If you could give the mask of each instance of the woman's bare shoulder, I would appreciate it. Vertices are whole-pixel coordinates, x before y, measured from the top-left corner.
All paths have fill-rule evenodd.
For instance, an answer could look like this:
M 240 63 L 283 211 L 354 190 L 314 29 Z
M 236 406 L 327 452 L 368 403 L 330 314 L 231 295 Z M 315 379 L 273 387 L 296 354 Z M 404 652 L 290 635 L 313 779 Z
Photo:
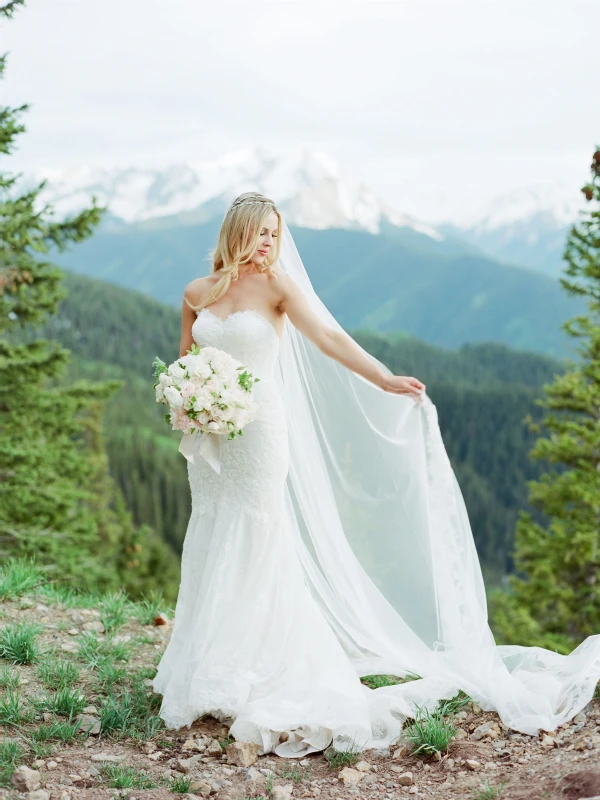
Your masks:
M 197 278 L 188 283 L 184 290 L 184 298 L 193 304 L 196 305 L 204 301 L 210 291 L 218 279 L 218 277 L 213 274 L 206 276 Z

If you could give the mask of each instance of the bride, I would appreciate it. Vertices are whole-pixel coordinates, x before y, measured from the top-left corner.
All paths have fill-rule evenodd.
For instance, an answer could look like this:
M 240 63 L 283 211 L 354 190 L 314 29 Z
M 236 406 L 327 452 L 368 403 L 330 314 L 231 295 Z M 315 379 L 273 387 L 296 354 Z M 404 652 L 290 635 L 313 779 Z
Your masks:
M 333 745 L 338 751 L 388 747 L 398 739 L 404 721 L 422 707 L 432 710 L 440 700 L 465 691 L 486 710 L 496 710 L 507 726 L 527 734 L 555 730 L 589 703 L 600 675 L 600 636 L 591 636 L 567 657 L 538 647 L 496 646 L 488 624 L 485 590 L 464 501 L 442 441 L 435 408 L 420 379 L 394 375 L 347 335 L 315 294 L 288 227 L 272 200 L 259 193 L 242 193 L 224 216 L 210 275 L 190 282 L 183 295 L 180 357 L 194 342 L 227 350 L 260 379 L 254 390 L 260 413 L 236 439 L 183 435 L 179 449 L 186 458 L 193 506 L 183 546 L 180 584 L 172 634 L 152 685 L 163 696 L 160 715 L 168 728 L 179 729 L 207 712 L 229 724 L 231 737 L 260 744 L 260 752 L 295 758 Z M 359 680 L 370 673 L 395 675 L 407 681 L 371 690 Z

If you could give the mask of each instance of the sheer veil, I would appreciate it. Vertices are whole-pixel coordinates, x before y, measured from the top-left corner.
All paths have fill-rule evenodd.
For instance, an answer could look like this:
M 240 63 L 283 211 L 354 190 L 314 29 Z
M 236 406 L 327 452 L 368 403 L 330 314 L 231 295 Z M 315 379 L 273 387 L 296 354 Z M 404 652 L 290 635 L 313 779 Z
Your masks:
M 289 426 L 290 464 L 285 503 L 308 586 L 360 676 L 371 674 L 417 675 L 419 679 L 372 691 L 372 702 L 389 706 L 390 694 L 399 702 L 422 703 L 429 707 L 462 689 L 487 710 L 496 710 L 506 725 L 527 734 L 553 730 L 576 714 L 592 699 L 600 673 L 600 634 L 588 638 L 567 657 L 538 647 L 497 646 L 488 624 L 485 588 L 464 501 L 441 437 L 435 404 L 425 395 L 421 404 L 406 396 L 387 393 L 326 356 L 287 321 L 281 343 L 277 380 L 284 397 Z M 282 220 L 280 267 L 299 285 L 315 313 L 330 327 L 342 329 L 314 291 L 286 222 Z

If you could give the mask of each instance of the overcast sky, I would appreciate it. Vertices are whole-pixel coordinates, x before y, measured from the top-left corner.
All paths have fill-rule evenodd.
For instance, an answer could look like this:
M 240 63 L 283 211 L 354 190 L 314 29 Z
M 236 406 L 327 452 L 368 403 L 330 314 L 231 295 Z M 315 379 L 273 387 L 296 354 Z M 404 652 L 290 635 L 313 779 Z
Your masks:
M 10 51 L 1 103 L 32 105 L 25 119 L 28 128 L 11 163 L 12 168 L 61 167 L 84 164 L 158 166 L 175 162 L 206 160 L 233 149 L 255 144 L 278 152 L 289 147 L 315 147 L 329 154 L 398 208 L 421 217 L 436 217 L 436 208 L 453 204 L 467 210 L 513 188 L 562 179 L 576 191 L 588 177 L 592 148 L 600 142 L 599 57 L 600 0 L 399 0 L 356 2 L 349 0 L 290 0 L 232 2 L 218 0 L 31 0 L 11 21 L 2 23 L 0 52 Z

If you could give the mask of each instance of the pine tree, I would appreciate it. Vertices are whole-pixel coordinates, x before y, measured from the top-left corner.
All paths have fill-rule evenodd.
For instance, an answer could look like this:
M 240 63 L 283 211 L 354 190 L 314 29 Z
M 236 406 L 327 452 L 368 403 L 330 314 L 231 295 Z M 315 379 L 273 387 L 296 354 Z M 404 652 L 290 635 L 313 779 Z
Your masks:
M 92 199 L 91 207 L 68 219 L 55 223 L 51 206 L 41 205 L 39 196 L 47 182 L 25 191 L 18 190 L 19 175 L 0 172 L 0 391 L 0 558 L 34 554 L 51 576 L 66 580 L 79 588 L 116 589 L 122 586 L 135 594 L 176 580 L 173 553 L 146 528 L 136 529 L 110 476 L 102 436 L 103 402 L 122 385 L 120 381 L 97 383 L 78 381 L 67 387 L 60 383 L 61 374 L 71 355 L 68 350 L 36 336 L 36 330 L 54 314 L 64 294 L 61 271 L 42 257 L 54 248 L 60 252 L 91 235 L 104 210 Z M 0 107 L 0 154 L 7 155 L 13 151 L 16 138 L 26 130 L 20 119 L 27 105 L 16 108 Z M 11 18 L 22 0 L 0 5 L 0 17 Z M 6 54 L 0 58 L 0 80 L 6 67 Z
M 596 149 L 591 166 L 591 180 L 581 189 L 590 205 L 569 232 L 564 256 L 566 266 L 560 282 L 569 294 L 587 298 L 588 312 L 565 322 L 561 327 L 575 340 L 579 361 L 569 362 L 567 371 L 544 386 L 545 396 L 537 401 L 547 411 L 540 425 L 529 422 L 532 431 L 540 435 L 530 453 L 530 457 L 558 467 L 543 474 L 540 480 L 528 482 L 530 503 L 540 511 L 547 524 L 536 522 L 528 512 L 521 511 L 516 531 L 515 548 L 516 575 L 510 577 L 509 593 L 496 593 L 492 602 L 496 630 L 504 642 L 536 645 L 568 653 L 586 637 L 600 631 L 600 213 L 600 149 Z

